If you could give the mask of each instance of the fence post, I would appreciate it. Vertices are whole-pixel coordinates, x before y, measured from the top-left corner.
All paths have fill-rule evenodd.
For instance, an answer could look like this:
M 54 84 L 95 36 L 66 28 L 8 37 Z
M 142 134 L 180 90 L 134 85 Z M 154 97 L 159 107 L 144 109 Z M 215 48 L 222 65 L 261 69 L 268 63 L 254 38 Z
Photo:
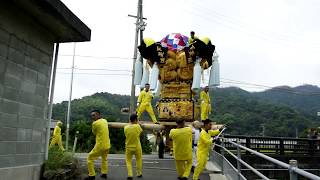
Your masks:
M 284 141 L 282 137 L 280 140 L 280 155 L 284 155 Z
M 246 147 L 250 149 L 251 149 L 250 145 L 251 147 L 250 142 L 250 138 L 248 137 L 246 137 Z M 249 155 L 251 153 L 247 151 L 246 150 L 246 154 Z
M 309 141 L 309 154 L 312 155 L 314 154 L 315 146 L 314 140 L 312 139 L 307 140 Z
M 75 153 L 77 141 L 77 136 L 79 133 L 79 131 L 76 131 L 74 143 L 73 148 L 73 153 Z
M 224 154 L 224 150 L 225 146 L 224 141 L 224 136 L 225 135 L 221 134 L 221 138 L 222 136 L 221 141 L 221 148 L 222 146 L 221 150 L 222 160 L 221 171 L 223 175 L 224 173 L 224 160 L 225 162 L 224 157 L 225 159 Z
M 241 164 L 239 160 L 241 159 L 241 150 L 239 146 L 237 146 L 237 158 L 238 156 L 237 163 L 238 177 L 239 180 L 241 179 Z M 237 140 L 237 144 L 240 144 L 240 141 L 238 137 Z
M 298 164 L 297 160 L 289 160 L 289 166 L 290 164 L 289 170 L 290 176 L 290 180 L 298 180 L 298 175 L 292 170 L 295 168 L 297 168 L 297 162 Z

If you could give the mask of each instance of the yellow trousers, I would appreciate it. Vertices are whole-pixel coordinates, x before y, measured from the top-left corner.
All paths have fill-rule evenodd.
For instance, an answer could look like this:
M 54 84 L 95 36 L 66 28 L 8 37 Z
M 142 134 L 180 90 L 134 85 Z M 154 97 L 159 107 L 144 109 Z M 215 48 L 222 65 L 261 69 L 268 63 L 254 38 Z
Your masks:
M 139 146 L 139 148 L 126 148 L 126 153 L 125 151 L 126 159 L 126 164 L 128 173 L 128 177 L 133 177 L 132 166 L 132 161 L 133 155 L 135 155 L 136 161 L 136 168 L 137 176 L 143 175 L 142 174 L 142 150 Z
M 188 160 L 175 160 L 176 167 L 178 175 L 178 177 L 187 177 L 187 178 L 189 177 L 192 165 L 192 159 Z
M 137 110 L 137 113 L 138 119 L 141 119 L 142 113 L 145 111 L 147 111 L 153 122 L 154 124 L 155 122 L 156 124 L 157 120 L 153 111 L 153 109 L 150 103 L 143 103 L 141 104 L 140 104 Z
M 211 108 L 209 104 L 207 103 L 201 103 L 200 107 L 201 111 L 201 120 L 205 120 L 208 119 L 208 115 L 211 110 Z
M 63 138 L 59 137 L 53 137 L 50 143 L 50 147 L 49 145 L 50 148 L 57 144 L 58 144 L 58 145 L 60 149 L 60 150 L 64 151 L 64 148 L 62 144 L 62 140 L 61 139 Z
M 197 165 L 194 171 L 193 178 L 193 180 L 197 180 L 199 179 L 199 175 L 201 174 L 205 167 L 208 159 L 208 155 L 197 154 L 197 161 L 198 159 Z
M 97 158 L 101 157 L 101 174 L 107 174 L 108 172 L 108 165 L 107 156 L 109 152 L 109 149 L 99 148 L 101 147 L 95 146 L 91 151 L 88 156 L 87 158 L 87 162 L 88 168 L 89 176 L 94 176 L 96 175 L 94 167 L 94 160 L 99 159 Z

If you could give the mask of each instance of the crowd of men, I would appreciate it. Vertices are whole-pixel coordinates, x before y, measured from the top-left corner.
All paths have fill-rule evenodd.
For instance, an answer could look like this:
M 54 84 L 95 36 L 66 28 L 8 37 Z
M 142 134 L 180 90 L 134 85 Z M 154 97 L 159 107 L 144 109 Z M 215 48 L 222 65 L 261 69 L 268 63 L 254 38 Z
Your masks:
M 191 172 L 193 172 L 193 180 L 198 180 L 207 163 L 210 147 L 212 147 L 212 137 L 218 135 L 222 129 L 215 130 L 211 130 L 212 125 L 210 120 L 208 119 L 208 115 L 211 111 L 210 100 L 207 87 L 200 93 L 201 107 L 201 117 L 202 123 L 198 121 L 193 122 L 192 127 L 186 126 L 184 120 L 176 120 L 177 128 L 170 130 L 169 137 L 173 142 L 173 156 L 175 161 L 178 178 L 183 180 L 189 177 Z M 142 177 L 142 150 L 140 140 L 140 136 L 143 130 L 138 123 L 142 113 L 146 110 L 154 123 L 158 123 L 152 110 L 151 101 L 153 97 L 148 85 L 147 83 L 145 89 L 140 94 L 138 100 L 137 114 L 131 114 L 130 119 L 130 123 L 124 127 L 124 133 L 126 138 L 125 143 L 125 156 L 128 175 L 127 179 L 133 179 L 132 164 L 132 159 L 134 155 L 136 159 L 136 174 L 138 178 Z M 90 114 L 92 121 L 92 131 L 96 138 L 94 147 L 90 152 L 87 158 L 88 174 L 87 180 L 95 179 L 96 173 L 94 167 L 94 161 L 100 157 L 101 157 L 101 178 L 107 178 L 108 170 L 108 164 L 107 157 L 111 146 L 110 143 L 108 124 L 107 120 L 102 118 L 100 110 L 93 110 Z M 50 147 L 56 144 L 64 151 L 61 138 L 61 129 L 62 123 L 59 121 L 55 127 Z
M 169 136 L 173 143 L 173 154 L 175 161 L 178 178 L 182 180 L 187 179 L 190 175 L 191 171 L 194 171 L 193 176 L 193 180 L 198 180 L 200 175 L 204 169 L 208 159 L 209 151 L 213 141 L 211 137 L 218 135 L 222 129 L 215 130 L 211 130 L 212 125 L 210 119 L 203 120 L 203 128 L 201 128 L 201 123 L 197 121 L 194 122 L 192 127 L 188 126 L 185 126 L 185 120 L 180 120 L 176 121 L 177 125 L 177 128 L 171 130 Z M 92 131 L 96 138 L 94 147 L 90 152 L 87 158 L 88 173 L 88 177 L 84 178 L 87 180 L 91 180 L 95 179 L 96 173 L 94 167 L 94 161 L 100 157 L 101 157 L 101 173 L 100 177 L 107 179 L 108 169 L 108 164 L 107 157 L 111 146 L 110 143 L 108 124 L 107 120 L 102 118 L 99 110 L 93 110 L 90 114 L 92 121 Z M 138 122 L 138 116 L 135 114 L 131 114 L 130 119 L 130 123 L 124 127 L 124 133 L 126 138 L 125 143 L 125 154 L 128 177 L 127 178 L 128 180 L 133 179 L 132 160 L 134 155 L 136 160 L 136 176 L 141 179 L 142 175 L 142 149 L 140 141 L 140 136 L 143 130 L 142 129 Z

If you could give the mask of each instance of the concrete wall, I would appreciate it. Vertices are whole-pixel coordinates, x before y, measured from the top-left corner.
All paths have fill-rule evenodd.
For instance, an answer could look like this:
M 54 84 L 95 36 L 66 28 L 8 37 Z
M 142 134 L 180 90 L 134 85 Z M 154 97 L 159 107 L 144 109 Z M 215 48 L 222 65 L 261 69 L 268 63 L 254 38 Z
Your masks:
M 26 13 L 17 7 L 12 5 L 10 1 L 1 2 L 0 9 L 0 180 L 14 179 L 17 180 L 39 179 L 40 167 L 44 161 L 45 145 L 47 104 L 48 100 L 49 84 L 53 47 L 53 38 L 52 34 L 35 21 Z

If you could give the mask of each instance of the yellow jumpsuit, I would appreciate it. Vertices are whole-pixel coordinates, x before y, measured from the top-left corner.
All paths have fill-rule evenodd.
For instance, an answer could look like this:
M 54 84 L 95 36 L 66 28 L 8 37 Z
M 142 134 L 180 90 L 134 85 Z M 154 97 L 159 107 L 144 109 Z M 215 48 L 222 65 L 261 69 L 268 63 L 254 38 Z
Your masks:
M 189 44 L 194 43 L 192 42 L 196 39 L 200 39 L 196 36 L 193 37 L 195 38 L 189 37 L 188 42 Z
M 132 167 L 132 161 L 133 155 L 135 155 L 136 161 L 136 166 L 137 176 L 143 175 L 142 174 L 142 150 L 140 140 L 140 135 L 142 131 L 142 129 L 139 124 L 130 124 L 124 127 L 124 131 L 126 139 L 125 146 L 126 144 L 126 153 L 125 151 L 126 159 L 126 164 L 128 173 L 128 177 L 132 177 L 133 176 Z
M 108 126 L 107 120 L 103 119 L 98 119 L 92 123 L 92 131 L 93 133 L 96 137 L 96 142 L 94 147 L 89 154 L 87 160 L 89 176 L 95 176 L 96 174 L 94 168 L 94 160 L 98 159 L 101 155 L 101 173 L 103 174 L 107 174 L 108 170 L 107 160 L 107 156 L 109 152 L 110 146 L 111 148 L 110 142 Z
M 173 141 L 173 152 L 176 165 L 177 172 L 179 177 L 184 177 L 188 178 L 189 177 L 192 165 L 192 129 L 189 127 L 185 127 L 183 128 L 171 129 L 169 136 Z
M 64 151 L 64 149 L 62 143 L 61 128 L 59 127 L 63 124 L 60 122 L 58 122 L 54 129 L 53 135 L 49 148 L 50 146 L 50 148 L 56 144 L 58 144 L 58 145 L 60 149 L 60 150 Z
M 209 130 L 208 132 L 203 129 L 202 128 L 198 142 L 197 149 L 197 159 L 198 163 L 195 169 L 193 176 L 193 180 L 198 180 L 200 175 L 204 169 L 206 165 L 208 158 L 209 151 L 212 144 L 212 142 L 211 137 L 214 136 L 218 135 L 220 131 L 218 130 Z
M 145 111 L 147 111 L 149 114 L 153 122 L 154 123 L 158 122 L 153 111 L 152 104 L 151 106 L 151 101 L 153 97 L 152 93 L 150 91 L 146 92 L 144 89 L 140 94 L 138 98 L 139 108 L 138 106 L 137 111 L 138 119 L 141 119 L 142 113 Z
M 205 120 L 208 119 L 208 115 L 210 111 L 211 113 L 211 106 L 209 94 L 204 91 L 201 91 L 200 96 L 201 103 L 200 107 L 201 111 L 201 120 Z

